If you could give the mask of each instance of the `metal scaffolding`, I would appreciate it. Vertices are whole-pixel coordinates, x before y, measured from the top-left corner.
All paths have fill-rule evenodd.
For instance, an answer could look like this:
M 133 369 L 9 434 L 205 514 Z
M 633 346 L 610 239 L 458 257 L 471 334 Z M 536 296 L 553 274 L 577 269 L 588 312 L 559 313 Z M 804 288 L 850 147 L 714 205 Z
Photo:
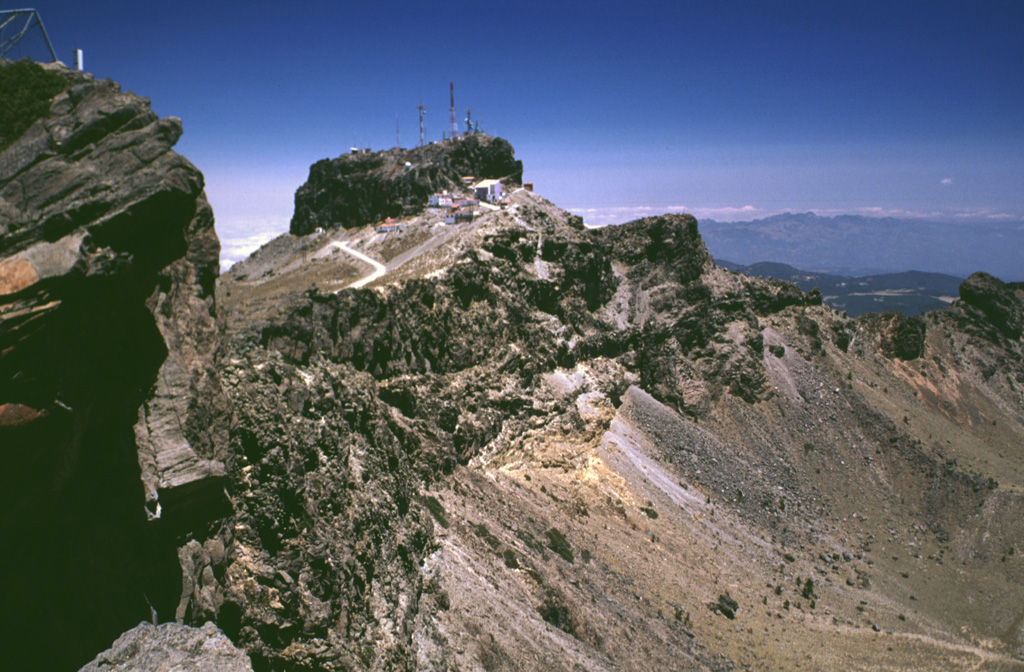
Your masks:
M 0 58 L 5 57 L 8 52 L 21 41 L 24 36 L 33 28 L 38 27 L 45 41 L 54 62 L 58 60 L 39 13 L 34 9 L 14 9 L 10 10 L 0 10 Z M 10 25 L 15 32 L 11 37 L 6 37 L 6 33 Z M 18 29 L 21 19 L 24 19 L 24 24 Z

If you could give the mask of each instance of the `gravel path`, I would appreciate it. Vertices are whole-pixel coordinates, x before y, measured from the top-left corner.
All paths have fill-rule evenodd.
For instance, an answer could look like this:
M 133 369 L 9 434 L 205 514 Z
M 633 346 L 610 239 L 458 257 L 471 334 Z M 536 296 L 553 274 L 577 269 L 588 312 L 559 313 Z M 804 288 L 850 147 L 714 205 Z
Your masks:
M 332 242 L 331 245 L 340 249 L 344 252 L 364 262 L 369 264 L 374 268 L 373 272 L 348 285 L 349 288 L 360 288 L 381 277 L 387 272 L 387 268 L 383 264 L 348 246 L 346 242 Z

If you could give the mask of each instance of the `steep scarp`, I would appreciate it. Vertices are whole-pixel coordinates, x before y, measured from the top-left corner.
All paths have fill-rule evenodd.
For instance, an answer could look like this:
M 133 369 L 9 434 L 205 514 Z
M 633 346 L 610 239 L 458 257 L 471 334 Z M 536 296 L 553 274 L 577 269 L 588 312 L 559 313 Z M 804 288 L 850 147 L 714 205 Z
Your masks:
M 0 152 L 0 510 L 0 534 L 5 542 L 0 564 L 0 633 L 5 663 L 12 669 L 75 670 L 140 621 L 181 619 L 192 614 L 191 593 L 182 587 L 198 578 L 182 572 L 178 549 L 204 542 L 231 509 L 226 490 L 231 405 L 221 387 L 215 363 L 222 343 L 213 300 L 220 249 L 199 171 L 171 149 L 183 131 L 179 119 L 156 117 L 145 100 L 116 86 L 54 65 L 47 70 L 27 62 L 2 64 L 5 85 L 36 92 L 38 116 L 23 129 L 0 128 L 9 145 Z M 27 82 L 40 77 L 63 84 L 53 89 L 27 87 Z

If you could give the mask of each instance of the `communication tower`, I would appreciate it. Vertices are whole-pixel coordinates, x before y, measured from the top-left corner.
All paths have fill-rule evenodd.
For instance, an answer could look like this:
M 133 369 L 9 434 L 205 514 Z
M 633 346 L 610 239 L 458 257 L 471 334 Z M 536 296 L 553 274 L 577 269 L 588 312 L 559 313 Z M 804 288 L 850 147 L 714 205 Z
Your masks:
M 424 125 L 424 107 L 422 103 L 418 105 L 419 117 L 419 146 L 423 146 L 425 144 Z
M 58 60 L 42 21 L 37 11 L 33 9 L 15 9 L 11 10 L 0 10 L 0 58 L 4 57 L 32 28 L 38 27 L 45 41 L 53 62 Z M 7 28 L 12 25 L 14 32 L 10 37 L 6 37 Z M 23 18 L 25 22 L 19 29 L 18 25 Z
M 454 100 L 454 86 L 453 82 L 450 82 L 450 103 L 451 125 L 451 136 L 453 139 L 457 137 L 458 133 Z

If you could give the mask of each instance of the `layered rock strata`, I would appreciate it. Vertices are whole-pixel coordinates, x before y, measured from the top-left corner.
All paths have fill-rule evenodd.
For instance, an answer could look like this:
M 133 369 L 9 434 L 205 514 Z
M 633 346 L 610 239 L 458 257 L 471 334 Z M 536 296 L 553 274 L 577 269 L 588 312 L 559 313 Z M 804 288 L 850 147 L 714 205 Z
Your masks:
M 214 366 L 220 343 L 214 303 L 219 247 L 199 170 L 171 150 L 183 131 L 179 119 L 156 117 L 145 98 L 121 91 L 118 85 L 57 68 L 70 85 L 49 104 L 49 111 L 0 154 L 0 436 L 6 464 L 0 476 L 0 534 L 21 550 L 4 554 L 0 570 L 1 630 L 8 656 L 30 658 L 36 668 L 65 669 L 85 662 L 139 620 L 173 619 L 181 601 L 182 576 L 176 546 L 195 532 L 205 536 L 208 523 L 231 512 L 225 486 L 230 409 Z M 42 641 L 61 641 L 61 646 L 25 648 Z

